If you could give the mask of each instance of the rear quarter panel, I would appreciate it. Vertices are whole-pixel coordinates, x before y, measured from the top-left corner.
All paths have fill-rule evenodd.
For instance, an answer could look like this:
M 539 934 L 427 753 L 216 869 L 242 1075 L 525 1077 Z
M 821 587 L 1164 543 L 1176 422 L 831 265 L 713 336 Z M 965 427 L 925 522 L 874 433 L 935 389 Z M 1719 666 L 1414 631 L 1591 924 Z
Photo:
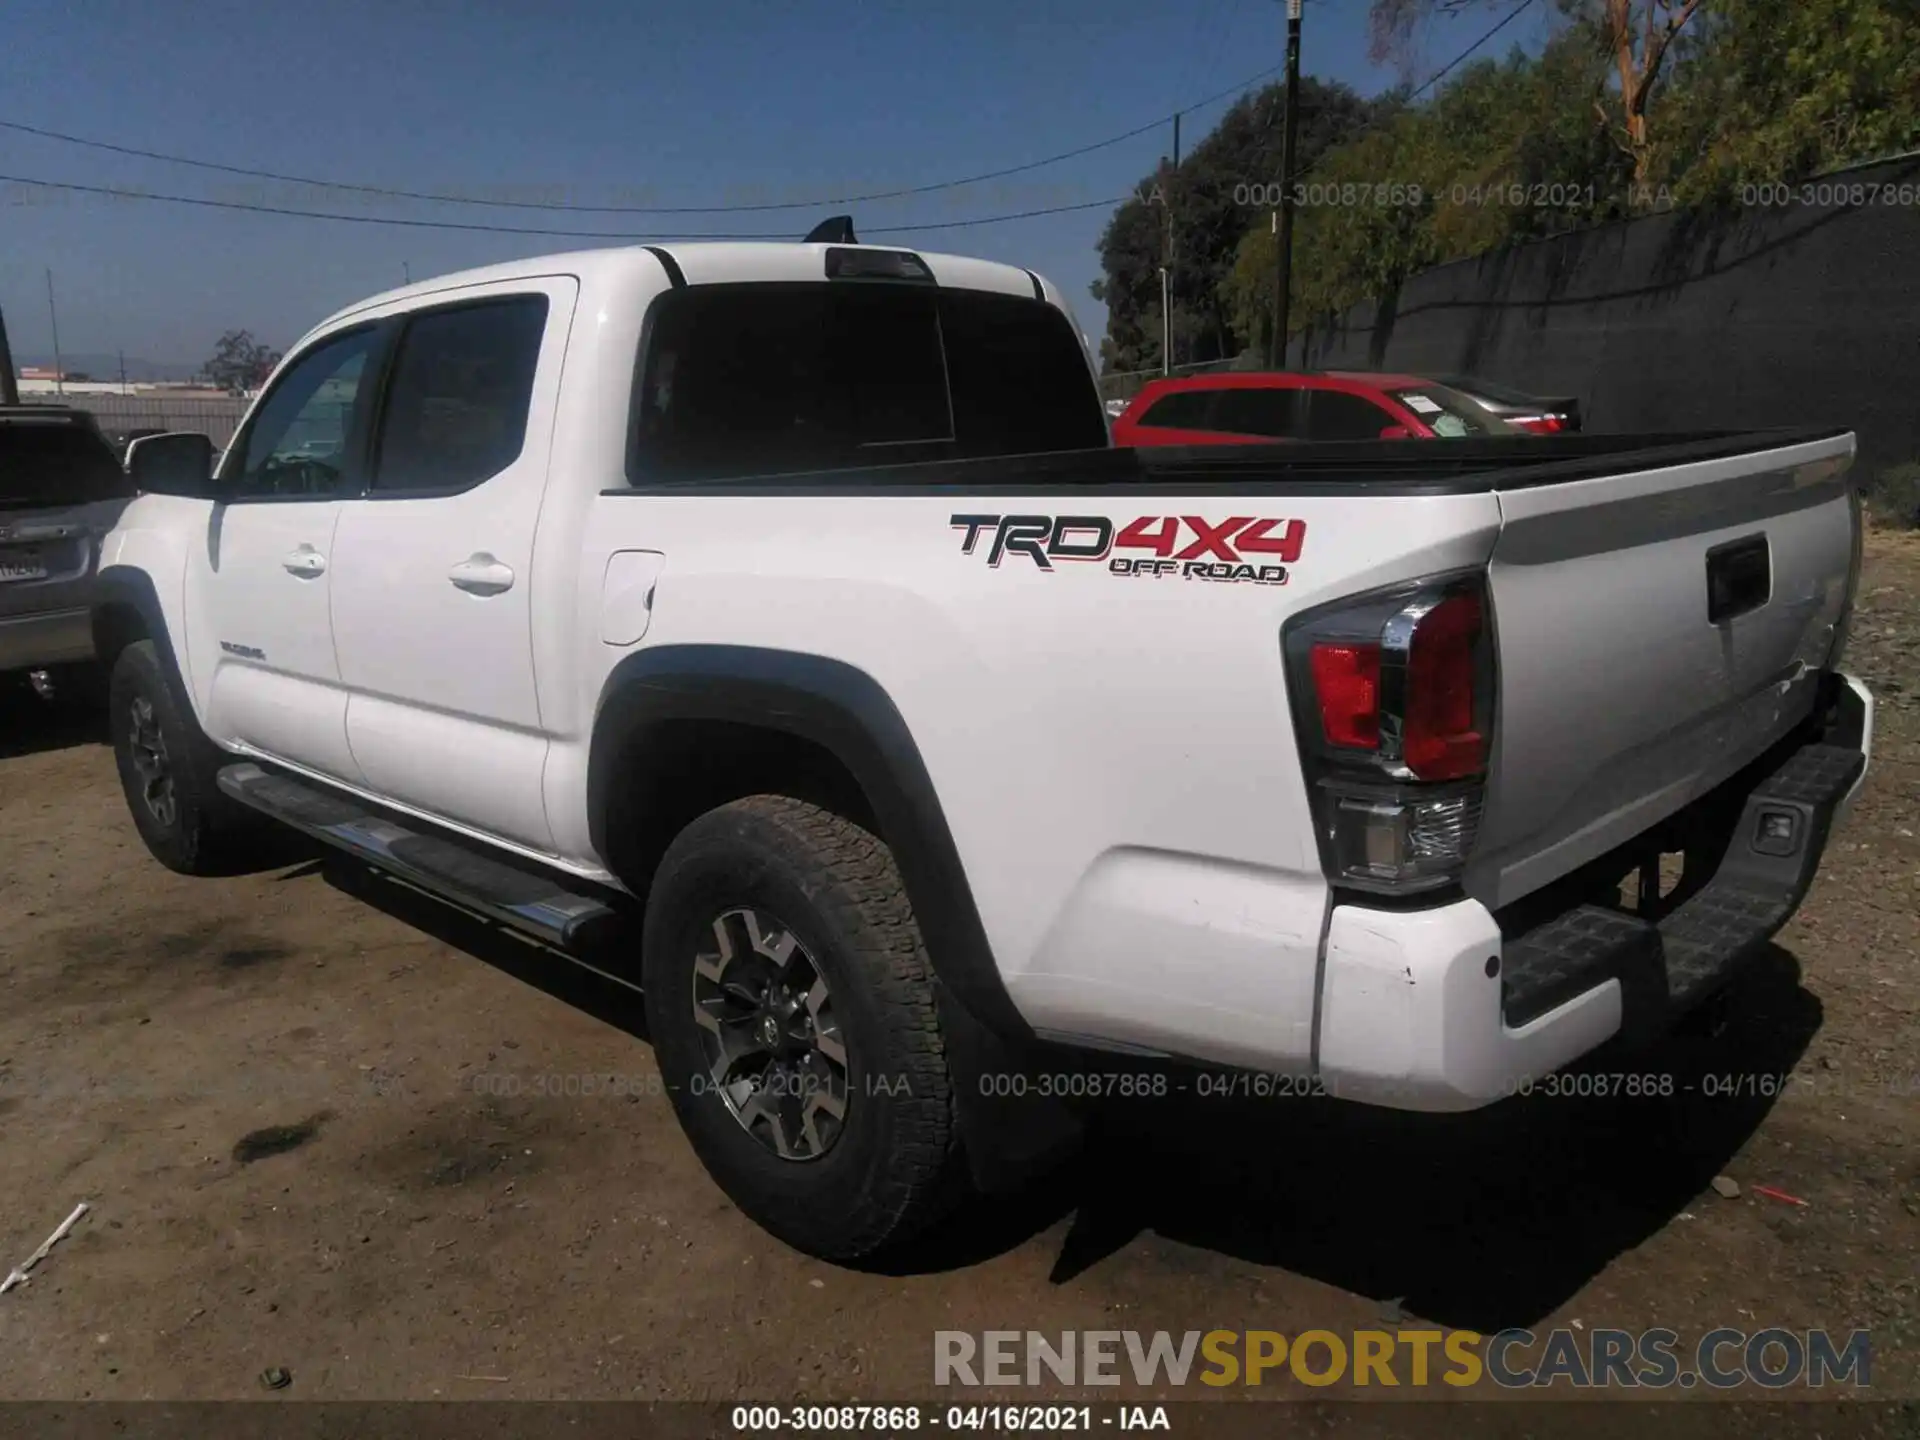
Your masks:
M 920 493 L 859 486 L 857 473 L 831 477 L 839 487 L 797 485 L 636 491 L 626 484 L 626 422 L 644 314 L 666 278 L 635 271 L 588 281 L 572 339 L 534 565 L 534 651 L 549 749 L 543 788 L 559 860 L 586 873 L 606 873 L 589 832 L 588 767 L 593 727 L 613 667 L 643 647 L 711 644 L 779 649 L 836 660 L 870 675 L 902 714 L 934 785 L 1004 984 L 1036 1028 L 1177 1050 L 1182 1036 L 1206 1036 L 1210 1057 L 1310 1055 L 1315 972 L 1326 901 L 1281 668 L 1280 626 L 1296 609 L 1391 581 L 1485 562 L 1499 525 L 1493 496 L 1359 498 L 1123 493 Z M 960 515 L 1095 517 L 1118 531 L 1139 516 L 1263 519 L 1306 526 L 1284 584 L 1118 576 L 1105 558 L 1040 565 L 1016 551 L 993 563 L 991 526 L 968 553 Z M 660 556 L 646 633 L 632 644 L 607 643 L 602 609 L 615 554 L 639 550 Z
M 936 788 L 1004 982 L 1031 1024 L 1071 1035 L 1086 1016 L 1127 1010 L 1130 995 L 1192 1012 L 1169 1021 L 1174 1031 L 1226 1037 L 1214 1054 L 1272 1054 L 1276 1029 L 1307 1059 L 1317 950 L 1327 895 L 1306 802 L 1281 665 L 1280 626 L 1295 610 L 1381 583 L 1485 562 L 1499 523 L 1494 497 L 1174 496 L 1145 493 L 924 493 L 858 488 L 856 476 L 839 476 L 840 492 L 783 487 L 637 492 L 623 489 L 621 444 L 603 421 L 625 409 L 636 335 L 587 331 L 554 483 L 575 498 L 550 504 L 535 570 L 543 714 L 554 737 L 545 790 L 557 848 L 577 867 L 597 868 L 584 801 L 591 727 L 611 668 L 636 648 L 602 641 L 601 592 L 614 551 L 644 549 L 663 555 L 644 646 L 716 644 L 776 648 L 838 660 L 873 677 L 905 718 Z M 1065 516 L 1106 522 L 1116 534 L 1137 517 L 1273 520 L 1272 534 L 1304 524 L 1300 553 L 1280 583 L 1118 575 L 1106 557 L 1041 565 L 1014 550 L 993 561 L 994 526 L 982 526 L 970 553 L 956 516 Z M 1196 929 L 1245 960 L 1227 974 L 1194 972 Z M 1101 1033 L 1148 1046 L 1167 1037 L 1148 1021 L 1136 1033 Z

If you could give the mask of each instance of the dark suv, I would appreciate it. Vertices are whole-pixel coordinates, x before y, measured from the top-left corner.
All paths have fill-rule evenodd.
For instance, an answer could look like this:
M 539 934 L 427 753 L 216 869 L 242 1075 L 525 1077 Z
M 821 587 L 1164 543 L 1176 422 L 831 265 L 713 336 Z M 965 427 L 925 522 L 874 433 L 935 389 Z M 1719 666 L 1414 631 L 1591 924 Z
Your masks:
M 100 545 L 134 491 L 124 470 L 89 412 L 56 405 L 0 405 L 0 674 L 28 671 L 43 696 L 69 681 L 89 682 L 93 652 L 90 609 Z

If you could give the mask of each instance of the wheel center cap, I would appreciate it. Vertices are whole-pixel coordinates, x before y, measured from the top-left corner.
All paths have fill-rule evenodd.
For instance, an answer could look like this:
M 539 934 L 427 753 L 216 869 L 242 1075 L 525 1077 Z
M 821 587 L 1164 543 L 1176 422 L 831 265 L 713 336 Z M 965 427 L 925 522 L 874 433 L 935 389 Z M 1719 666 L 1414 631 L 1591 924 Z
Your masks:
M 763 1017 L 759 1028 L 762 1041 L 769 1047 L 776 1047 L 780 1039 L 780 1027 L 774 1016 L 770 1014 Z

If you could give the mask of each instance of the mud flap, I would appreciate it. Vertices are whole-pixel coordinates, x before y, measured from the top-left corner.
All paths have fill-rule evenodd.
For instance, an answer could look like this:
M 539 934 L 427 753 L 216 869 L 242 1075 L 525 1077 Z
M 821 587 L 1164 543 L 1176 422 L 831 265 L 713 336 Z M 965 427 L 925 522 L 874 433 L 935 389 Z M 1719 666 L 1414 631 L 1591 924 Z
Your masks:
M 1084 1140 L 1085 1122 L 1064 1101 L 1051 1096 L 1002 1094 L 992 1081 L 999 1076 L 1024 1073 L 1021 1051 L 998 1037 L 967 1010 L 944 984 L 936 980 L 936 993 L 953 1089 L 955 1114 L 973 1185 L 982 1195 L 1004 1194 L 1019 1189 L 1073 1156 Z

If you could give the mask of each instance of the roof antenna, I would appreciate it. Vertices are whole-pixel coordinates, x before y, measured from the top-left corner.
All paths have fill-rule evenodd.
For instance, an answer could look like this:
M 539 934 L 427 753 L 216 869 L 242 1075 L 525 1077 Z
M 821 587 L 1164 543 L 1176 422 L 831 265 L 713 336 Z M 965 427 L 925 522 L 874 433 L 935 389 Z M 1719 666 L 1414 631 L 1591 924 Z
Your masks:
M 802 243 L 847 244 L 858 244 L 851 216 L 834 216 L 815 226 L 804 238 Z

